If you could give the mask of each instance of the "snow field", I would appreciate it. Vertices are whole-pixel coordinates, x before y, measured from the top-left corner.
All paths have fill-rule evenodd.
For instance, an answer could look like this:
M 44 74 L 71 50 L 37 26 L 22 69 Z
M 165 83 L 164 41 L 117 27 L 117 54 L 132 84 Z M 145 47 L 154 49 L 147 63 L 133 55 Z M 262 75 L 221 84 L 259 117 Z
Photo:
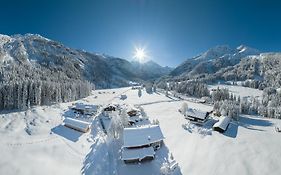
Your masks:
M 102 175 L 120 174 L 124 175 L 139 174 L 158 174 L 163 161 L 171 152 L 181 168 L 175 174 L 217 174 L 250 174 L 261 175 L 266 174 L 277 175 L 281 173 L 280 159 L 281 155 L 280 149 L 281 145 L 280 133 L 275 132 L 274 127 L 281 126 L 280 120 L 262 118 L 255 116 L 241 116 L 239 122 L 232 122 L 226 133 L 221 134 L 212 130 L 211 125 L 207 125 L 202 128 L 195 126 L 190 126 L 189 131 L 182 126 L 188 123 L 178 111 L 183 102 L 158 93 L 148 94 L 143 90 L 140 98 L 137 91 L 130 88 L 119 88 L 121 89 L 98 90 L 93 92 L 91 96 L 77 101 L 78 102 L 101 105 L 105 105 L 109 103 L 141 105 L 150 120 L 158 119 L 165 138 L 163 147 L 157 152 L 154 160 L 137 164 L 126 164 L 119 159 L 121 154 L 119 150 L 122 143 L 119 141 L 109 140 L 103 132 L 98 119 L 93 119 L 91 131 L 85 134 L 80 134 L 73 130 L 62 126 L 63 115 L 74 102 L 47 106 L 35 107 L 28 111 L 4 113 L 0 114 L 0 153 L 1 157 L 0 164 L 0 174 L 12 175 L 17 174 L 89 174 Z M 210 111 L 213 107 L 202 104 L 186 101 L 189 107 L 195 108 L 204 111 Z M 236 90 L 239 94 L 247 92 L 247 88 L 240 87 L 243 89 Z M 121 94 L 126 94 L 128 98 L 124 100 L 119 99 Z M 249 89 L 255 96 L 257 93 Z

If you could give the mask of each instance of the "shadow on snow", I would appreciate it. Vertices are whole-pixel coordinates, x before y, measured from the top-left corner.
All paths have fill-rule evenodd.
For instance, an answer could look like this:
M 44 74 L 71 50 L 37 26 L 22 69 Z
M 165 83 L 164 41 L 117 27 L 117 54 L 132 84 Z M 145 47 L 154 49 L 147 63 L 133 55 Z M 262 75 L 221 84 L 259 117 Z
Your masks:
M 79 138 L 83 133 L 80 132 L 66 127 L 63 125 L 59 125 L 51 129 L 51 130 L 53 133 L 63 137 L 73 142 L 77 142 L 79 139 Z
M 256 126 L 264 127 L 268 127 L 273 125 L 273 123 L 265 118 L 251 118 L 243 116 L 241 116 L 239 120 L 239 125 L 243 127 L 251 130 L 263 131 L 265 130 L 254 128 Z
M 110 175 L 113 174 L 111 170 L 111 164 L 109 160 L 109 154 L 108 147 L 106 143 L 106 138 L 98 121 L 96 118 L 93 122 L 91 130 L 91 136 L 94 142 L 93 143 L 90 149 L 90 151 L 86 156 L 83 163 L 83 166 L 81 170 L 81 174 L 85 175 L 96 174 Z
M 226 131 L 222 134 L 228 137 L 235 138 L 236 138 L 238 133 L 238 125 L 235 123 L 232 122 L 230 123 L 229 124 Z
M 250 117 L 240 116 L 240 118 L 238 124 L 235 122 L 231 122 L 227 130 L 223 133 L 224 135 L 232 138 L 236 138 L 238 131 L 238 127 L 243 127 L 250 130 L 261 131 L 265 131 L 254 127 L 268 127 L 273 125 L 274 124 L 265 118 L 254 118 Z

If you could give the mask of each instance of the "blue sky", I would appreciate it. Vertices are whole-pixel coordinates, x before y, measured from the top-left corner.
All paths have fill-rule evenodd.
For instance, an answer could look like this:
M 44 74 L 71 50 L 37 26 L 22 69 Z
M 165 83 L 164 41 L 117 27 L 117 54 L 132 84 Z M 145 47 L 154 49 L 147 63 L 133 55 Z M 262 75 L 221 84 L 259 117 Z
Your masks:
M 93 52 L 103 53 L 114 56 L 128 59 L 132 59 L 135 46 L 145 46 L 150 58 L 162 65 L 175 66 L 181 63 L 186 59 L 196 55 L 216 45 L 227 44 L 233 47 L 243 44 L 265 51 L 281 51 L 281 3 L 277 0 L 152 0 L 59 0 L 17 0 L 0 0 L 0 33 L 10 35 L 14 34 L 37 33 L 48 38 L 59 41 L 68 46 L 75 48 Z

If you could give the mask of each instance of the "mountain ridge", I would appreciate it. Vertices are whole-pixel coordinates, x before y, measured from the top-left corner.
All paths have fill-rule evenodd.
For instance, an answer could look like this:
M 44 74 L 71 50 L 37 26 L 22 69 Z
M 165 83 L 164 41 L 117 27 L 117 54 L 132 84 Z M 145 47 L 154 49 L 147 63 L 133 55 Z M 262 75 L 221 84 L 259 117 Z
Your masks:
M 255 49 L 242 45 L 241 45 L 236 48 L 231 48 L 227 45 L 219 45 L 214 47 L 213 47 L 202 53 L 196 56 L 186 60 L 174 69 L 170 74 L 172 76 L 179 76 L 183 75 L 185 76 L 191 74 L 191 75 L 205 73 L 215 73 L 219 69 L 223 67 L 232 66 L 239 63 L 241 59 L 247 56 L 252 55 L 257 55 L 261 53 L 261 52 Z
M 87 80 L 95 84 L 99 88 L 108 88 L 126 86 L 129 81 L 142 81 L 154 79 L 169 73 L 168 69 L 157 64 L 158 68 L 157 74 L 151 74 L 152 70 L 145 63 L 142 67 L 145 69 L 136 70 L 134 64 L 124 59 L 111 56 L 107 56 L 103 54 L 98 54 L 68 47 L 59 42 L 51 40 L 40 35 L 36 34 L 17 35 L 11 35 L 13 36 L 4 35 L 0 35 L 0 66 L 3 68 L 8 67 L 11 65 L 23 65 L 31 67 L 35 69 L 39 69 L 43 67 L 57 74 L 64 74 L 66 78 Z M 3 77 L 1 81 L 7 81 Z M 162 71 L 167 69 L 168 71 Z

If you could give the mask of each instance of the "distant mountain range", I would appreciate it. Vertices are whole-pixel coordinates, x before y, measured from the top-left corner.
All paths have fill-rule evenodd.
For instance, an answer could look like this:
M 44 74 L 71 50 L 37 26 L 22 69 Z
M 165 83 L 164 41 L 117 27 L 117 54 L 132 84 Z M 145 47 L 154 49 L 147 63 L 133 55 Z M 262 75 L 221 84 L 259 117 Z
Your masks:
M 87 80 L 95 84 L 99 88 L 107 88 L 118 87 L 127 85 L 129 81 L 144 81 L 158 78 L 171 72 L 171 68 L 167 67 L 163 67 L 152 61 L 142 64 L 135 62 L 130 62 L 124 59 L 98 54 L 70 48 L 60 43 L 43 37 L 39 35 L 31 34 L 27 34 L 25 35 L 16 35 L 10 36 L 4 35 L 0 35 L 0 69 L 1 67 L 0 78 L 1 82 L 24 79 L 27 78 L 38 77 L 41 79 L 51 79 L 52 76 L 57 77 L 52 79 L 70 80 L 73 79 Z
M 171 71 L 168 77 L 162 79 L 169 81 L 173 80 L 177 81 L 188 80 L 193 80 L 206 82 L 208 83 L 220 81 L 243 81 L 250 80 L 254 83 L 253 87 L 262 89 L 265 87 L 275 87 L 277 88 L 281 86 L 281 53 L 262 53 L 258 50 L 247 46 L 242 45 L 236 48 L 231 48 L 227 45 L 223 45 L 214 47 L 199 55 L 188 59 Z
M 242 45 L 234 49 L 226 45 L 221 45 L 223 46 L 217 46 L 208 50 L 207 51 L 192 58 L 188 59 L 173 70 L 171 73 L 172 76 L 189 75 L 203 74 L 206 73 L 211 74 L 216 72 L 222 68 L 229 66 L 232 66 L 239 63 L 241 60 L 243 58 L 250 55 L 259 55 L 260 53 L 258 50 L 245 46 Z
M 74 80 L 86 80 L 95 84 L 97 88 L 109 88 L 125 86 L 131 81 L 136 81 L 140 82 L 159 79 L 166 81 L 199 80 L 205 82 L 214 82 L 222 80 L 240 81 L 251 80 L 258 82 L 256 86 L 261 88 L 269 86 L 277 87 L 281 85 L 281 73 L 280 69 L 281 65 L 281 53 L 262 53 L 256 49 L 242 45 L 236 48 L 232 48 L 226 45 L 216 46 L 194 57 L 188 59 L 174 69 L 167 67 L 163 67 L 152 61 L 141 63 L 102 54 L 98 54 L 70 48 L 58 42 L 33 34 L 28 34 L 24 35 L 16 35 L 10 36 L 4 35 L 0 35 L 0 83 L 11 82 L 15 82 L 23 80 L 31 80 L 33 79 L 47 81 L 63 81 L 68 82 Z

